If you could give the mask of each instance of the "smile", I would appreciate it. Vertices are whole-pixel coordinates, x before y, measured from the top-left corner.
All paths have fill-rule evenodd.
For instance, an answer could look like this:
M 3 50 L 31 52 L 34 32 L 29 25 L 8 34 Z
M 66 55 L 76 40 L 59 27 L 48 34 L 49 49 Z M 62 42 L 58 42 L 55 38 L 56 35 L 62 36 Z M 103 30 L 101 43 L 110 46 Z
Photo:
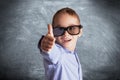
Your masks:
M 69 42 L 73 39 L 63 39 L 63 42 Z

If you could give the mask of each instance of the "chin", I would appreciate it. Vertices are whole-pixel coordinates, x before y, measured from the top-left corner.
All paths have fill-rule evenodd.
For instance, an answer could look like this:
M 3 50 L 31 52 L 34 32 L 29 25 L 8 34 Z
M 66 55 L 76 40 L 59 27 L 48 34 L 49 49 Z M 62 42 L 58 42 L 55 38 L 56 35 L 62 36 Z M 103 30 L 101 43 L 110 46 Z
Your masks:
M 72 44 L 64 44 L 63 47 L 70 50 L 72 49 L 73 50 L 74 49 L 74 45 Z

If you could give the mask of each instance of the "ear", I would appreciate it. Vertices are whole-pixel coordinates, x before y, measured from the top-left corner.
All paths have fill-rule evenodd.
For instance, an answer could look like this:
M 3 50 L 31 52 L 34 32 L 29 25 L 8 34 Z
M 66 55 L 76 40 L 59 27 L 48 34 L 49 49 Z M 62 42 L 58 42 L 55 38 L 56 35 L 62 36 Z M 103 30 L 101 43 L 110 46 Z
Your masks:
M 81 27 L 80 32 L 78 36 L 78 37 L 82 37 L 81 36 L 83 32 L 83 29 Z

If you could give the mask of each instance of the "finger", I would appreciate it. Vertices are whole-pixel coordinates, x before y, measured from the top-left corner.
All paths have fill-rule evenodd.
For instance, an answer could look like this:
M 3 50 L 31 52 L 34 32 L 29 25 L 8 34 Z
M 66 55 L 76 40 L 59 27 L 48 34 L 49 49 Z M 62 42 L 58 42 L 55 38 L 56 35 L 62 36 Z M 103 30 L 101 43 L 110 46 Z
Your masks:
M 47 43 L 47 44 L 52 46 L 54 43 L 50 41 L 50 42 Z
M 54 40 L 54 38 L 50 36 L 48 36 L 47 35 L 46 40 L 49 41 L 53 42 Z
M 51 24 L 48 24 L 48 34 L 53 37 L 54 37 L 53 33 L 53 29 Z
M 50 45 L 44 45 L 43 49 L 44 51 L 48 51 L 53 47 Z
M 43 41 L 45 42 L 41 45 L 44 47 L 45 46 L 51 46 L 52 47 L 54 43 L 51 41 Z
M 50 49 L 51 49 L 54 43 L 52 43 L 54 42 L 47 39 L 44 39 L 41 45 L 41 47 L 43 50 Z

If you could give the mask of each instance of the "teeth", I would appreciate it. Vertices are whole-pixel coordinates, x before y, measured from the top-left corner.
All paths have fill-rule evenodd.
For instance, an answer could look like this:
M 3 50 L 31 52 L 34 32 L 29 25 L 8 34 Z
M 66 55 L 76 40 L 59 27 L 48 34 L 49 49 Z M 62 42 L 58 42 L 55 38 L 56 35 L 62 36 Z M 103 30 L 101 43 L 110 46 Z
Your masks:
M 64 40 L 64 42 L 67 42 L 72 40 L 70 39 L 68 40 Z
M 68 42 L 72 40 L 70 39 L 65 37 L 61 39 L 64 41 L 62 42 Z

